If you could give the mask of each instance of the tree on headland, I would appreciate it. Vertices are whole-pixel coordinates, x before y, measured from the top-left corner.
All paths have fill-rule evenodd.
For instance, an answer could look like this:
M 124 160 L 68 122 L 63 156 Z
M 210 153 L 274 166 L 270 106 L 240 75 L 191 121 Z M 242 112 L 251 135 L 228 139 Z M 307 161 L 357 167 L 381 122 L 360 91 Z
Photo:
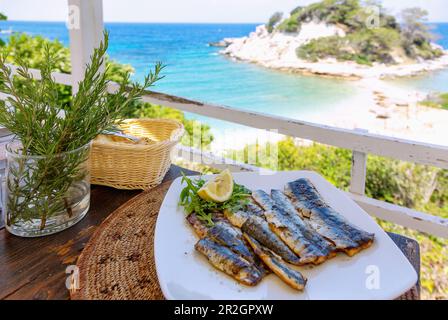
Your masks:
M 425 10 L 417 7 L 404 9 L 401 13 L 402 23 L 403 47 L 408 55 L 412 57 L 418 57 L 421 53 L 421 48 L 430 48 L 431 44 L 432 36 L 430 32 L 430 29 L 426 23 L 427 22 L 428 12 Z M 431 58 L 431 56 L 423 58 Z
M 290 16 L 293 16 L 299 13 L 304 7 L 302 6 L 299 6 L 295 7 L 292 11 L 291 9 Z
M 428 26 L 424 25 L 427 20 L 428 12 L 425 10 L 418 7 L 414 7 L 412 8 L 407 8 L 401 11 L 401 16 L 403 20 L 403 32 L 405 32 L 413 39 L 424 36 L 428 37 Z
M 266 27 L 269 33 L 270 33 L 273 31 L 275 26 L 280 22 L 283 16 L 283 13 L 281 12 L 275 12 L 270 18 L 267 24 L 266 23 Z

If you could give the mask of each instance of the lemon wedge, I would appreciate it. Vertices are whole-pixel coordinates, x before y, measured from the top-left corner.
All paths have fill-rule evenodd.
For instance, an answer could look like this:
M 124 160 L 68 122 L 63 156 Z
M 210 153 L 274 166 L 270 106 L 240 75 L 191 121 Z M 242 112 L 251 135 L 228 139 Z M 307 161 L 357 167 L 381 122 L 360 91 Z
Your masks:
M 227 201 L 231 197 L 233 190 L 234 183 L 232 175 L 230 171 L 227 169 L 223 171 L 213 179 L 207 182 L 203 187 L 199 189 L 198 194 L 202 199 L 219 203 Z

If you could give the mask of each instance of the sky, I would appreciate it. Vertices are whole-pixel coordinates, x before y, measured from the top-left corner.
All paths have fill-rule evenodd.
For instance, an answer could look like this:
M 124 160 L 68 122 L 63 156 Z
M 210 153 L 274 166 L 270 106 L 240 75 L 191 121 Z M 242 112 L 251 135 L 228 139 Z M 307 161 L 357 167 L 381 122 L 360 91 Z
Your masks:
M 278 11 L 288 12 L 297 6 L 316 2 L 316 0 L 103 0 L 104 18 L 105 22 L 195 22 L 199 23 L 214 22 L 240 23 L 245 22 L 265 22 L 273 12 Z M 10 20 L 53 21 L 65 21 L 67 14 L 67 0 L 0 0 L 0 11 L 6 14 Z M 406 7 L 413 6 L 421 7 L 429 11 L 429 20 L 433 22 L 448 22 L 448 0 L 382 0 L 383 5 L 393 13 L 397 12 Z

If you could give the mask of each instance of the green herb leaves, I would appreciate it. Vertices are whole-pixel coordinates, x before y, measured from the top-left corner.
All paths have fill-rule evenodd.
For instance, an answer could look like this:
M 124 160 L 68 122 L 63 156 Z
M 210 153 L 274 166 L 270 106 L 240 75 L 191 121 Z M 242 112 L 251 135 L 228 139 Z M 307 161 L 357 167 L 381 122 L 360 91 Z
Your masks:
M 222 203 L 218 203 L 200 198 L 197 193 L 200 188 L 207 182 L 201 178 L 194 180 L 187 177 L 182 173 L 183 177 L 181 183 L 187 185 L 181 190 L 179 204 L 184 207 L 187 214 L 193 213 L 194 212 L 200 220 L 205 221 L 209 226 L 213 225 L 213 214 L 226 210 L 230 212 L 235 212 L 244 208 L 248 203 L 248 199 L 251 193 L 246 187 L 235 183 L 230 199 Z

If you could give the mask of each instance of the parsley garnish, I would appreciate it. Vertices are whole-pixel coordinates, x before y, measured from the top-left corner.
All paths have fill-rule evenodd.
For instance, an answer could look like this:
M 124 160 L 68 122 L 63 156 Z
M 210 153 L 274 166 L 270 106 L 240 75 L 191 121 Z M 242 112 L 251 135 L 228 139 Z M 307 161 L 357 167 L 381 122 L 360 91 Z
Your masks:
M 197 193 L 200 188 L 207 182 L 201 178 L 193 180 L 189 178 L 182 172 L 183 177 L 181 183 L 187 185 L 181 190 L 179 204 L 184 207 L 187 214 L 195 212 L 199 219 L 205 222 L 210 226 L 214 225 L 213 219 L 213 213 L 222 212 L 227 209 L 230 212 L 235 212 L 242 209 L 247 205 L 251 194 L 250 190 L 242 185 L 234 183 L 234 187 L 230 199 L 222 203 L 218 203 L 200 198 Z

